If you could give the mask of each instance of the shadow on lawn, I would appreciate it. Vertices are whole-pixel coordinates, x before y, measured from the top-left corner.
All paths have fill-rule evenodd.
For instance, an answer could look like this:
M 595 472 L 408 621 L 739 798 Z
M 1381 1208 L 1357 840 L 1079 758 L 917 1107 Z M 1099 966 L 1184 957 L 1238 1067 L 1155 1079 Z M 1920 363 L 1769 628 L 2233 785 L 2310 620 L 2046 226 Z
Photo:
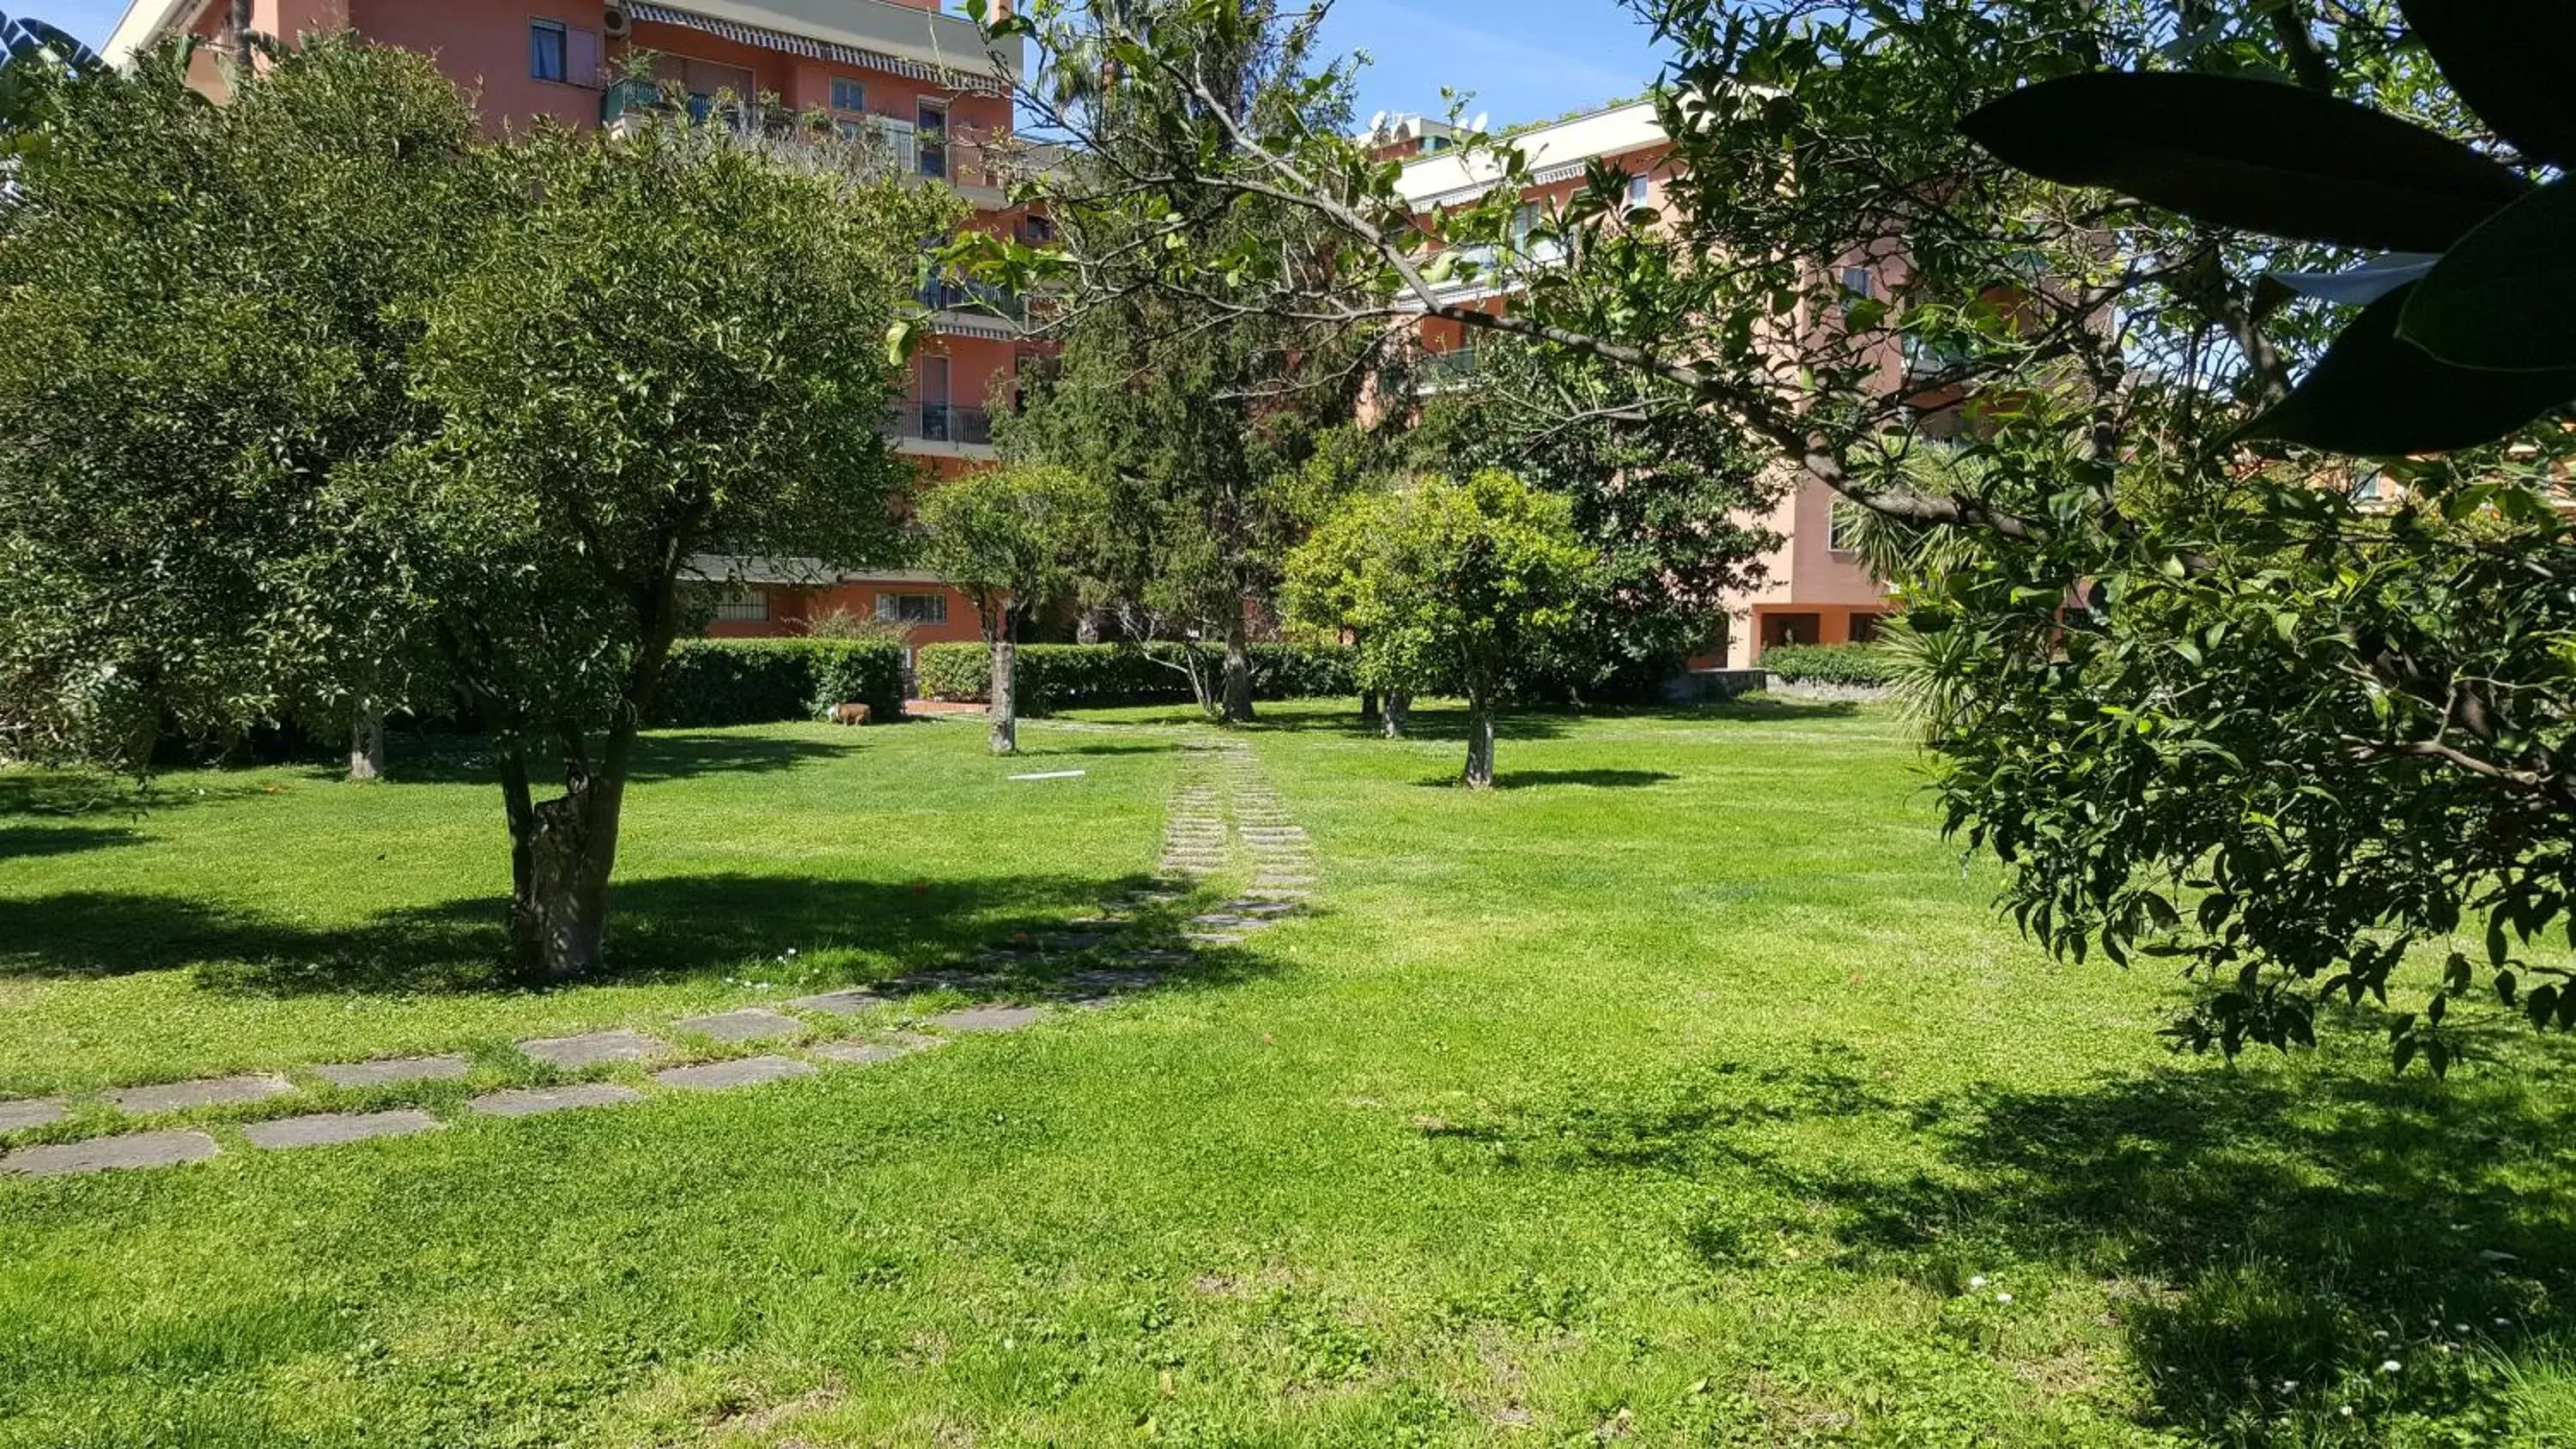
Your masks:
M 2576 1188 L 2559 1153 L 2573 1115 L 2546 1060 L 2447 1081 L 2178 1068 L 2053 1092 L 1977 1087 L 1933 1101 L 1897 1102 L 1857 1070 L 1858 1053 L 1830 1043 L 1805 1062 L 1756 1070 L 1730 1064 L 1635 1082 L 1488 1126 L 1449 1129 L 1482 1159 L 1527 1169 L 1685 1179 L 1703 1204 L 1681 1231 L 1711 1269 L 1764 1260 L 1783 1238 L 1823 1233 L 1838 1261 L 1957 1295 L 1971 1273 L 2042 1261 L 2118 1285 L 2113 1310 L 2150 1387 L 2151 1418 L 2204 1442 L 2306 1444 L 2335 1426 L 2343 1402 L 2360 1399 L 2368 1416 L 2501 1428 L 2511 1372 L 2556 1373 L 2576 1335 Z M 2437 1344 L 2488 1345 L 2507 1371 L 2481 1369 L 2482 1355 Z M 1884 1151 L 1851 1152 L 1828 1137 L 1884 1141 Z M 1798 1150 L 1800 1124 L 1821 1126 Z
M 0 861 L 72 854 L 139 843 L 142 837 L 129 828 L 81 825 L 54 826 L 0 826 Z
M 110 976 L 137 971 L 193 967 L 206 987 L 245 994 L 481 992 L 520 989 L 505 975 L 506 901 L 495 895 L 385 913 L 355 927 L 319 930 L 169 896 L 71 891 L 49 897 L 0 901 L 0 981 L 16 975 Z M 1018 932 L 1056 930 L 1065 917 L 1137 881 L 1027 876 L 968 882 L 888 883 L 709 874 L 621 882 L 612 888 L 608 971 L 595 982 L 664 979 L 731 972 L 746 962 L 853 947 L 889 952 L 905 966 L 953 961 Z
M 834 760 L 865 744 L 868 730 L 847 731 L 850 738 L 827 741 L 748 732 L 654 731 L 640 737 L 630 774 L 630 783 L 642 784 L 712 775 L 773 773 Z M 481 736 L 425 734 L 397 734 L 390 742 L 388 777 L 397 784 L 462 784 L 499 786 L 489 742 Z M 321 778 L 338 780 L 339 770 L 324 768 L 313 772 Z M 560 793 L 560 781 L 551 792 L 540 774 L 540 793 Z
M 1678 775 L 1662 771 L 1597 768 L 1589 769 L 1514 771 L 1505 764 L 1497 767 L 1493 789 L 1504 791 L 1551 788 L 1645 788 L 1679 779 Z M 1422 779 L 1416 783 L 1424 787 L 1457 788 L 1460 776 L 1455 772 Z

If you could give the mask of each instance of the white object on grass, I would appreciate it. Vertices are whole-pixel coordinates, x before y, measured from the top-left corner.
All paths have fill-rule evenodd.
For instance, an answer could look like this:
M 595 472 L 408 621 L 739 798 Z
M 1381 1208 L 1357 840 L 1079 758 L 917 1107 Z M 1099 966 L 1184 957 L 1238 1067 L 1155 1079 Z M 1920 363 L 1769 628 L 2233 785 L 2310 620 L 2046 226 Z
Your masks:
M 1072 770 L 1019 774 L 1010 776 L 1012 781 L 1032 781 L 1077 778 L 1083 777 L 1087 772 L 1083 770 Z

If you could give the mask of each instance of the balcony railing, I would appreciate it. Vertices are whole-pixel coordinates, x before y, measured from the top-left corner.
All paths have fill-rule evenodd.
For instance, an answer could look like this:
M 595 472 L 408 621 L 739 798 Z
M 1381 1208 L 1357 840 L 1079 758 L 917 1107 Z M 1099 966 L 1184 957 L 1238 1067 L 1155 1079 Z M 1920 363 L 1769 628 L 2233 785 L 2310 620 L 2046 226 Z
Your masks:
M 1425 392 L 1460 386 L 1472 380 L 1478 369 L 1478 350 L 1472 346 L 1445 352 L 1426 353 L 1419 360 L 1416 370 L 1418 386 Z
M 656 80 L 630 76 L 614 82 L 603 90 L 601 116 L 604 125 L 614 129 L 622 122 L 648 115 L 685 116 L 694 121 L 720 120 L 734 130 L 748 135 L 767 130 L 783 130 L 792 123 L 792 117 L 767 112 L 755 102 L 728 96 L 670 93 Z
M 891 438 L 952 445 L 987 446 L 991 444 L 990 416 L 983 408 L 905 400 L 894 407 L 888 419 L 887 432 Z
M 918 288 L 916 298 L 923 307 L 935 311 L 982 314 L 1014 320 L 1024 320 L 1026 313 L 1025 299 L 1018 293 L 994 285 L 935 279 Z

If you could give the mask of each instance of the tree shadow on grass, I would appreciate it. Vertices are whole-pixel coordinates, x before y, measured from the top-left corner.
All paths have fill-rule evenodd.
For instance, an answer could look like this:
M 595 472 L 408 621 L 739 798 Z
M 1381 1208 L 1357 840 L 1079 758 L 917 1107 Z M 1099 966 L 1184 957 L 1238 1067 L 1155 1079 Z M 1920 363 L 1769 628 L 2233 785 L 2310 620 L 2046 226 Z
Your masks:
M 191 967 L 207 988 L 247 995 L 494 992 L 520 989 L 505 971 L 506 901 L 494 895 L 384 913 L 347 928 L 318 929 L 178 897 L 100 892 L 74 892 L 29 899 L 0 899 L 0 981 L 13 976 L 107 976 Z M 752 962 L 858 947 L 906 965 L 950 961 L 1014 933 L 1049 930 L 1137 880 L 1061 876 L 1013 876 L 958 882 L 883 882 L 741 875 L 706 875 L 631 880 L 612 886 L 608 969 L 589 984 L 709 976 Z
M 2560 1362 L 2576 1338 L 2576 1181 L 2559 1152 L 2575 1113 L 2554 1058 L 2447 1082 L 2178 1068 L 2043 1092 L 1983 1086 L 1929 1101 L 1895 1102 L 1868 1079 L 1857 1049 L 1832 1043 L 1807 1062 L 1757 1069 L 1729 1065 L 1641 1079 L 1452 1134 L 1482 1162 L 1569 1173 L 1643 1174 L 1689 1181 L 1702 1203 L 1681 1234 L 1714 1270 L 1790 1235 L 1822 1234 L 1839 1261 L 1957 1295 L 1971 1273 L 2044 1262 L 2116 1285 L 2114 1314 L 2150 1389 L 2148 1418 L 2201 1442 L 2306 1444 L 2335 1430 L 2346 1402 L 2369 1423 L 2502 1427 L 2511 1373 Z M 1888 1151 L 1842 1151 L 1875 1139 Z
M 1591 769 L 1519 771 L 1498 767 L 1493 789 L 1504 791 L 1556 788 L 1647 788 L 1678 779 L 1678 775 L 1662 771 L 1597 768 Z M 1456 773 L 1424 778 L 1416 783 L 1424 787 L 1455 788 L 1461 783 Z
M 57 826 L 0 826 L 0 862 L 72 854 L 139 843 L 142 836 L 128 828 L 65 824 Z
M 848 740 L 819 740 L 753 732 L 653 731 L 640 736 L 629 776 L 631 785 L 723 774 L 774 773 L 835 760 L 864 745 L 868 731 L 859 730 Z M 489 739 L 477 735 L 400 734 L 391 740 L 387 776 L 397 784 L 466 784 L 499 786 Z M 316 769 L 320 778 L 338 778 L 337 770 Z

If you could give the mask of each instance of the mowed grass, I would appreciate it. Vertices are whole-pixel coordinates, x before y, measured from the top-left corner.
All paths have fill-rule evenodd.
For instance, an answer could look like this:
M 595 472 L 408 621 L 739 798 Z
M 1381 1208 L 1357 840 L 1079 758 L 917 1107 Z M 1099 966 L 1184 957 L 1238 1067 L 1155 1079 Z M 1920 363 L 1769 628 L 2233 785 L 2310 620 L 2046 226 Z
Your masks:
M 1881 712 L 1758 702 L 1725 710 L 1508 721 L 1495 793 L 1456 791 L 1456 718 L 1429 711 L 1417 742 L 1372 740 L 1330 705 L 1278 708 L 1246 738 L 1317 847 L 1318 910 L 1125 1007 L 773 1087 L 276 1157 L 238 1149 L 189 1169 L 0 1186 L 0 1444 L 375 1445 L 2435 1444 L 2576 1442 L 2575 1199 L 2565 1053 L 2498 1029 L 2485 1061 L 2442 1083 L 2392 1079 L 2357 1019 L 2321 1054 L 2224 1066 L 2168 1057 L 2152 1036 L 2175 997 L 2155 973 L 2053 966 L 1992 916 L 1993 874 L 1937 840 L 1900 723 Z M 1168 737 L 1081 734 L 1031 727 L 1038 768 L 1092 768 L 1076 788 L 1004 784 L 973 729 L 763 730 L 664 741 L 689 759 L 640 793 L 628 861 L 637 979 L 533 996 L 478 984 L 463 945 L 404 951 L 404 928 L 498 890 L 497 812 L 479 780 L 354 791 L 291 772 L 174 780 L 208 799 L 126 822 L 13 815 L 11 832 L 133 830 L 66 850 L 13 849 L 0 888 L 17 930 L 0 939 L 12 1087 L 449 1042 L 736 1001 L 743 967 L 795 947 L 857 977 L 1082 903 L 1147 865 L 1172 767 Z M 120 899 L 241 923 L 198 960 L 184 931 L 119 931 Z M 415 965 L 380 979 L 315 941 L 352 933 Z M 102 901 L 84 915 L 41 911 L 85 891 Z M 727 769 L 728 745 L 786 758 Z

